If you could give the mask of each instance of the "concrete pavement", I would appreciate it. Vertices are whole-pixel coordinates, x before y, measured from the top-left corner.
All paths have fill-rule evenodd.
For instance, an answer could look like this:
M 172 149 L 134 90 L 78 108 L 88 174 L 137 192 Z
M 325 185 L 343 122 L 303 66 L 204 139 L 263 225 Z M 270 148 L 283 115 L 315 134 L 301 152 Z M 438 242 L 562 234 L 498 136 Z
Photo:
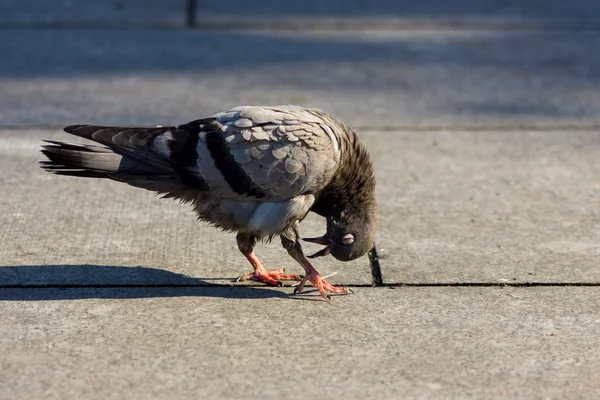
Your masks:
M 598 30 L 590 30 L 600 11 L 595 2 L 584 0 L 569 3 L 528 1 L 386 2 L 286 2 L 209 2 L 197 3 L 197 24 L 238 18 L 248 30 L 181 30 L 190 20 L 186 2 L 102 2 L 92 5 L 38 0 L 34 8 L 12 1 L 0 2 L 0 50 L 4 55 L 0 70 L 0 398 L 303 398 L 460 399 L 465 398 L 590 399 L 600 394 L 600 155 Z M 253 284 L 233 284 L 230 279 L 250 269 L 231 236 L 197 222 L 188 207 L 118 183 L 52 176 L 39 169 L 41 139 L 70 139 L 59 127 L 73 123 L 174 125 L 240 104 L 262 104 L 291 103 L 324 108 L 357 127 L 373 155 L 377 170 L 381 225 L 377 241 L 385 287 L 372 288 L 367 257 L 347 264 L 318 258 L 318 269 L 336 283 L 352 285 L 356 294 L 322 302 L 313 290 L 295 297 L 290 287 L 275 289 Z M 256 250 L 266 265 L 300 271 L 276 241 Z M 351 21 L 343 30 L 301 30 L 292 21 Z M 301 227 L 306 237 L 323 233 L 324 221 L 312 216 Z M 414 29 L 388 30 L 387 17 L 412 25 Z M 274 21 L 294 30 L 264 30 Z M 457 20 L 466 24 L 449 30 Z
M 2 306 L 0 380 L 3 398 L 20 398 L 26 393 L 35 398 L 126 398 L 133 395 L 149 399 L 173 398 L 282 399 L 336 398 L 443 399 L 481 398 L 561 399 L 594 398 L 600 384 L 600 326 L 598 319 L 600 293 L 597 288 L 357 288 L 355 295 L 336 299 L 330 304 L 320 301 L 302 301 L 308 296 L 290 297 L 287 289 L 202 287 L 149 289 L 124 287 L 115 289 L 1 289 Z

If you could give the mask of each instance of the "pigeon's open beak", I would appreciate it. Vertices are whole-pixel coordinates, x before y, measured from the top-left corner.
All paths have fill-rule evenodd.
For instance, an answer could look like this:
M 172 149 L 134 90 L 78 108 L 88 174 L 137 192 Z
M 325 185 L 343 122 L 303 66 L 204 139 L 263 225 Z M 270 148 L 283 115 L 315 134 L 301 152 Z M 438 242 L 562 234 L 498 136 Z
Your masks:
M 331 253 L 331 248 L 333 244 L 332 240 L 329 239 L 324 236 L 323 237 L 313 238 L 303 238 L 302 240 L 313 243 L 320 244 L 326 246 L 325 248 L 319 251 L 312 255 L 308 256 L 308 258 L 314 258 L 318 257 L 325 256 Z

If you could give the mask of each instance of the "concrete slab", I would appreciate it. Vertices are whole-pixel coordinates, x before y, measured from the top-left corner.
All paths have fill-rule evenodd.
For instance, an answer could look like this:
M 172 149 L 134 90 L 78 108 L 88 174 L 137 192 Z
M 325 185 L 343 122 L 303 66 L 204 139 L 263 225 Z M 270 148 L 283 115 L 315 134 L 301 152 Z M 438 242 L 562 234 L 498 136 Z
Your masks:
M 555 282 L 600 282 L 600 212 L 597 206 L 600 200 L 600 186 L 596 178 L 600 173 L 600 132 L 557 131 L 553 132 L 520 131 L 478 132 L 439 131 L 435 132 L 396 132 L 392 134 L 367 136 L 375 157 L 380 203 L 380 247 L 385 282 L 525 282 L 532 281 Z
M 600 18 L 600 5 L 594 0 L 577 0 L 569 3 L 539 0 L 510 0 L 501 2 L 493 0 L 455 0 L 450 2 L 441 0 L 427 0 L 416 2 L 411 2 L 388 0 L 366 1 L 311 1 L 293 0 L 285 2 L 274 0 L 264 0 L 249 2 L 238 0 L 227 0 L 223 1 L 203 1 L 198 4 L 198 19 L 212 20 L 221 18 L 252 19 L 270 18 L 277 19 L 294 17 L 315 18 L 388 18 L 446 20 L 536 20 L 551 19 L 560 20 L 571 19 L 586 21 Z
M 152 27 L 166 27 L 185 26 L 186 0 L 120 0 L 98 1 L 48 0 L 29 0 L 25 1 L 13 0 L 1 0 L 0 5 L 0 23 L 3 27 L 32 26 L 74 26 L 83 27 L 98 26 L 105 27 L 110 26 L 133 27 L 145 26 Z
M 469 31 L 399 32 L 227 32 L 191 31 L 1 30 L 0 35 L 0 53 L 12 55 L 0 64 L 0 124 L 4 126 L 60 126 L 77 122 L 112 124 L 170 124 L 186 121 L 242 104 L 297 104 L 323 108 L 354 125 L 371 129 L 388 126 L 543 126 L 587 126 L 600 124 L 600 55 L 596 50 L 600 44 L 600 32 Z
M 296 399 L 301 398 L 396 399 L 400 393 L 404 399 L 494 398 L 594 398 L 600 387 L 600 323 L 597 312 L 600 306 L 599 288 L 445 288 L 357 289 L 356 295 L 333 299 L 332 303 L 308 301 L 288 296 L 286 289 L 201 287 L 152 289 L 0 289 L 0 398 L 150 398 Z
M 386 283 L 459 282 L 600 282 L 600 216 L 597 205 L 600 199 L 598 147 L 600 132 L 561 131 L 477 132 L 436 131 L 432 132 L 364 132 L 363 136 L 372 152 L 379 181 L 380 223 L 378 242 L 384 278 Z M 151 193 L 116 183 L 54 176 L 45 173 L 37 167 L 39 141 L 43 138 L 70 139 L 67 135 L 51 131 L 14 131 L 0 132 L 0 169 L 3 173 L 0 183 L 3 188 L 0 218 L 2 233 L 0 243 L 0 282 L 6 285 L 55 284 L 181 284 L 224 283 L 250 268 L 236 249 L 234 237 L 197 222 L 188 207 L 154 197 Z M 316 264 L 323 274 L 340 273 L 330 279 L 335 282 L 367 284 L 372 280 L 366 258 L 349 263 L 340 263 L 330 258 L 320 258 Z M 284 266 L 291 271 L 301 271 L 277 243 L 257 248 L 258 256 L 272 268 Z M 316 217 L 303 223 L 302 232 L 307 236 L 323 234 L 324 224 Z

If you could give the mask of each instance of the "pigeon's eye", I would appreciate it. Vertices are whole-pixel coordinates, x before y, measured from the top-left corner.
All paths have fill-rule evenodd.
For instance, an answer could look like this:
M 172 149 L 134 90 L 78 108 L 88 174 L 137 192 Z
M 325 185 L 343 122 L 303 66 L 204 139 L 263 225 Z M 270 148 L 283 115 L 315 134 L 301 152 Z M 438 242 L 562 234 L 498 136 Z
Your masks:
M 353 234 L 345 234 L 342 239 L 342 243 L 345 245 L 349 245 L 353 243 L 355 239 Z

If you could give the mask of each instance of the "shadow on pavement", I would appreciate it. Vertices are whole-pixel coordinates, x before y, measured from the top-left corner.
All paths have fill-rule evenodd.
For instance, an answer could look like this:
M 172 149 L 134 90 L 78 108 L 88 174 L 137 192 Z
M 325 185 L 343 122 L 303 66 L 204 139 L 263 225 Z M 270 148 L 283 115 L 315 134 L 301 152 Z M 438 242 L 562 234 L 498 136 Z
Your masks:
M 243 285 L 230 286 L 222 285 L 231 281 L 227 279 L 195 278 L 155 268 L 99 265 L 36 265 L 32 266 L 0 266 L 0 301 L 72 300 L 97 298 L 104 299 L 125 299 L 171 297 L 217 297 L 235 299 L 291 298 L 298 300 L 320 300 L 320 296 L 291 296 L 292 288 L 277 290 L 266 287 L 241 286 Z
M 320 300 L 314 295 L 315 299 L 304 297 L 292 297 L 290 288 L 289 293 L 267 288 L 243 286 L 232 287 L 216 286 L 192 287 L 125 287 L 84 287 L 78 288 L 74 287 L 68 288 L 8 288 L 0 289 L 0 301 L 37 301 L 60 300 L 103 299 L 132 299 L 155 298 L 184 297 L 207 297 L 231 299 L 247 299 L 286 298 L 298 300 Z
M 210 285 L 214 283 L 206 282 L 215 279 L 200 279 L 162 269 L 138 266 L 97 265 L 91 264 L 81 264 L 69 265 L 61 264 L 53 265 L 44 265 L 4 266 L 0 267 L 0 287 L 15 286 L 111 286 L 117 285 L 122 286 L 133 285 L 137 286 L 146 285 Z

